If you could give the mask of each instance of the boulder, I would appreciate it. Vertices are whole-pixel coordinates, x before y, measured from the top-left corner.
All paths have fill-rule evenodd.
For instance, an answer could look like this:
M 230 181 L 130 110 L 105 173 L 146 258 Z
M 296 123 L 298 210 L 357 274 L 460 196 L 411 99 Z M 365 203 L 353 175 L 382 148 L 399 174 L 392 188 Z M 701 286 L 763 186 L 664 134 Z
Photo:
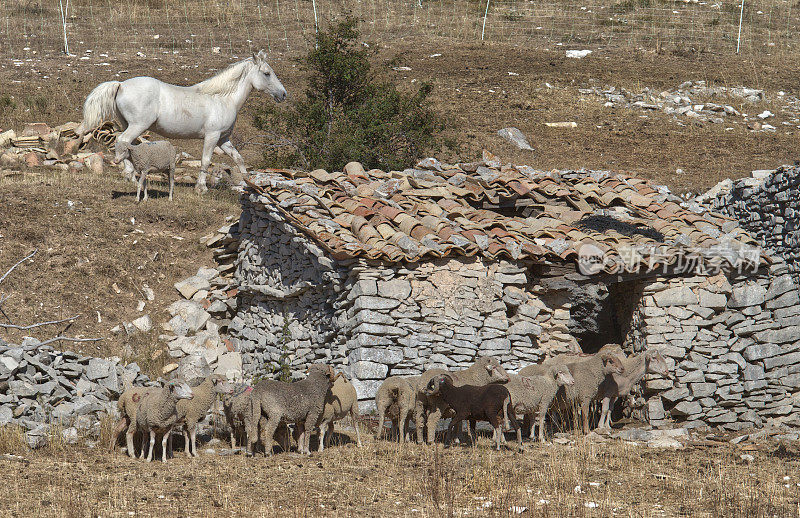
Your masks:
M 94 153 L 84 158 L 83 162 L 86 168 L 92 173 L 96 175 L 104 175 L 104 167 L 103 156 L 98 153 Z
M 168 309 L 169 313 L 174 317 L 167 323 L 171 330 L 178 336 L 184 336 L 190 333 L 196 332 L 203 328 L 211 316 L 208 312 L 204 310 L 201 304 L 195 301 L 180 300 L 171 304 Z
M 227 379 L 232 382 L 241 382 L 243 375 L 243 364 L 241 354 L 236 351 L 231 351 L 220 355 L 218 358 L 216 367 L 214 372 L 226 376 Z
M 203 355 L 195 353 L 182 358 L 176 371 L 174 371 L 174 377 L 185 380 L 188 382 L 199 379 L 204 379 L 211 374 L 211 369 Z
M 533 151 L 533 149 L 530 145 L 526 137 L 522 131 L 515 127 L 509 127 L 498 130 L 497 134 L 501 137 L 509 141 L 519 149 L 524 150 Z
M 746 283 L 740 285 L 734 286 L 732 290 L 732 295 L 728 303 L 728 307 L 733 308 L 742 308 L 752 306 L 761 305 L 766 299 L 767 289 L 757 283 Z

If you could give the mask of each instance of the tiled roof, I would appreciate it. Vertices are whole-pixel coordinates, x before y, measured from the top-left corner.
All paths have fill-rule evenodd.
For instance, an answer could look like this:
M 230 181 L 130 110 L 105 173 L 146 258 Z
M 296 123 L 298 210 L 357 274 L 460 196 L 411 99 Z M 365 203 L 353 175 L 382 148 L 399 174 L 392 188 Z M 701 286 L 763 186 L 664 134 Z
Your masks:
M 654 269 L 675 262 L 678 255 L 699 249 L 704 264 L 722 253 L 734 267 L 748 261 L 770 262 L 766 256 L 752 250 L 757 243 L 730 218 L 713 212 L 697 213 L 686 210 L 668 189 L 629 175 L 590 171 L 538 171 L 528 166 L 503 166 L 487 152 L 482 162 L 449 166 L 429 158 L 402 172 L 364 171 L 359 167 L 347 167 L 348 172 L 269 170 L 254 173 L 248 180 L 250 199 L 280 212 L 284 218 L 339 260 L 361 257 L 392 262 L 417 261 L 448 256 L 475 256 L 527 260 L 542 264 L 557 264 L 577 260 L 580 246 L 591 243 L 605 254 L 607 272 L 622 261 Z

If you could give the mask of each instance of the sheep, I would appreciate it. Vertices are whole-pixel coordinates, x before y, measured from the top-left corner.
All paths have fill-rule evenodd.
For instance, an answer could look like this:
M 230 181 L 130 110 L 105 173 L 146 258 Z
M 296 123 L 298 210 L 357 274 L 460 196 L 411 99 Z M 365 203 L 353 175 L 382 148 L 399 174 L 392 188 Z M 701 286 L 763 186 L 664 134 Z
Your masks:
M 173 199 L 174 180 L 176 161 L 176 149 L 172 144 L 166 141 L 144 142 L 136 145 L 117 140 L 115 144 L 115 156 L 114 163 L 116 164 L 128 158 L 134 167 L 134 174 L 139 174 L 136 201 L 139 202 L 141 191 L 144 190 L 144 200 L 148 200 L 147 181 L 147 175 L 152 172 L 161 172 L 168 173 L 169 179 L 169 201 Z
M 126 380 L 124 392 L 117 401 L 117 407 L 120 414 L 120 418 L 112 431 L 109 451 L 114 451 L 120 435 L 128 430 L 132 428 L 134 433 L 126 434 L 126 438 L 127 452 L 130 457 L 135 457 L 134 440 L 133 442 L 136 425 L 136 411 L 142 398 L 148 394 L 159 389 L 156 387 L 132 387 Z
M 192 399 L 193 395 L 192 389 L 184 382 L 174 380 L 169 382 L 162 388 L 145 395 L 139 404 L 136 415 L 136 428 L 143 433 L 149 432 L 149 452 L 147 456 L 147 462 L 152 462 L 156 434 L 162 434 L 162 462 L 166 462 L 167 454 L 167 442 L 173 428 L 178 421 L 177 402 L 182 399 Z M 132 440 L 134 428 L 128 427 L 129 445 Z M 142 443 L 141 459 L 145 457 L 146 443 Z
M 335 373 L 332 367 L 322 364 L 313 364 L 309 367 L 306 379 L 293 383 L 288 383 L 273 381 L 262 381 L 256 385 L 250 395 L 250 404 L 245 421 L 247 443 L 246 454 L 252 456 L 252 448 L 259 431 L 259 422 L 262 415 L 267 419 L 260 433 L 265 445 L 272 439 L 279 424 L 295 423 L 296 431 L 299 435 L 298 450 L 301 454 L 310 455 L 310 433 L 319 421 L 323 413 L 327 393 L 341 373 Z M 271 454 L 271 448 L 265 448 L 265 455 Z
M 668 367 L 664 357 L 656 350 L 650 349 L 645 352 L 637 354 L 623 360 L 624 373 L 611 375 L 602 382 L 598 390 L 597 399 L 602 400 L 601 415 L 597 428 L 610 428 L 611 414 L 617 398 L 629 396 L 632 387 L 639 383 L 644 377 L 647 372 L 658 374 L 664 376 L 668 376 Z
M 465 370 L 450 372 L 440 369 L 430 369 L 418 378 L 417 382 L 414 418 L 416 425 L 418 443 L 423 441 L 423 428 L 427 427 L 426 443 L 434 442 L 436 427 L 443 414 L 450 414 L 446 404 L 440 397 L 426 395 L 425 390 L 431 379 L 436 375 L 447 374 L 451 376 L 454 386 L 470 385 L 481 386 L 497 382 L 504 382 L 508 381 L 508 375 L 495 357 L 479 357 L 474 364 Z
M 566 364 L 575 381 L 574 385 L 566 386 L 559 390 L 559 398 L 562 404 L 569 402 L 578 406 L 582 419 L 582 430 L 585 435 L 589 430 L 589 405 L 597 395 L 599 386 L 607 376 L 623 373 L 624 369 L 622 362 L 616 355 L 607 352 L 589 356 L 582 360 Z
M 244 437 L 244 425 L 245 415 L 249 406 L 249 396 L 253 389 L 251 386 L 243 386 L 232 394 L 223 396 L 222 402 L 223 410 L 230 432 L 230 439 L 232 448 L 237 448 L 237 437 Z
M 191 400 L 177 401 L 178 424 L 180 424 L 184 435 L 186 456 L 197 456 L 196 445 L 196 434 L 198 422 L 204 419 L 216 398 L 217 394 L 232 394 L 233 388 L 226 380 L 224 376 L 216 374 L 208 377 L 201 383 L 192 389 L 194 396 Z
M 538 413 L 539 435 L 539 441 L 544 443 L 544 420 L 547 412 L 553 402 L 560 387 L 573 385 L 575 381 L 568 368 L 564 365 L 548 366 L 546 374 L 527 376 L 511 375 L 506 385 L 511 395 L 512 404 L 515 414 L 523 414 L 526 418 L 526 422 L 530 421 L 530 438 L 534 439 L 534 429 L 535 423 L 532 417 L 534 413 Z M 521 444 L 521 429 L 517 429 L 518 439 Z
M 408 441 L 410 421 L 414 410 L 416 386 L 419 376 L 408 377 L 392 376 L 384 381 L 379 388 L 375 397 L 376 409 L 378 413 L 378 429 L 376 433 L 376 439 L 381 439 L 385 434 L 384 420 L 387 415 L 392 419 L 392 428 L 399 430 L 399 442 Z
M 357 420 L 358 412 L 358 397 L 354 386 L 342 374 L 338 374 L 336 380 L 326 395 L 323 412 L 315 426 L 320 430 L 318 449 L 320 453 L 327 446 L 334 431 L 334 422 L 340 420 L 349 415 L 355 428 L 358 448 L 362 446 Z
M 478 443 L 475 428 L 476 420 L 489 421 L 494 430 L 493 438 L 496 442 L 497 450 L 500 450 L 501 444 L 504 440 L 501 425 L 510 423 L 517 432 L 520 449 L 522 445 L 519 427 L 513 412 L 511 396 L 508 389 L 504 385 L 498 384 L 490 384 L 482 386 L 467 385 L 455 386 L 452 375 L 446 374 L 437 374 L 430 379 L 424 390 L 425 394 L 431 397 L 437 396 L 447 403 L 455 414 L 450 423 L 445 441 L 448 445 L 456 432 L 460 430 L 462 421 L 468 418 L 470 422 L 474 444 Z

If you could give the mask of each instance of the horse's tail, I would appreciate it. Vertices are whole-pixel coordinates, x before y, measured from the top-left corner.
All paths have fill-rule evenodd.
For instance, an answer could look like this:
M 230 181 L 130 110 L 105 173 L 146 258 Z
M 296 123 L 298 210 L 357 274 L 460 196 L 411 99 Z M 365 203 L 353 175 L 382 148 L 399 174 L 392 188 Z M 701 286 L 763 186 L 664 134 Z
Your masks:
M 102 124 L 105 120 L 116 119 L 119 117 L 118 111 L 116 105 L 116 98 L 117 92 L 121 84 L 119 81 L 110 81 L 99 84 L 88 96 L 84 104 L 83 113 L 83 120 L 75 132 L 81 136 L 93 130 Z

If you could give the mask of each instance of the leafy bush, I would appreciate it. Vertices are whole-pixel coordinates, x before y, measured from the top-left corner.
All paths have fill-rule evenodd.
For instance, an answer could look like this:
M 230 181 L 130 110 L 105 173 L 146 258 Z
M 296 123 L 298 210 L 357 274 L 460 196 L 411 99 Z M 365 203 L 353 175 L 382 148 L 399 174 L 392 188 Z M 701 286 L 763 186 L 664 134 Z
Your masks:
M 392 83 L 378 78 L 370 63 L 371 49 L 358 43 L 357 19 L 349 17 L 327 30 L 315 34 L 315 46 L 300 62 L 310 74 L 309 83 L 304 96 L 292 101 L 287 109 L 270 102 L 255 117 L 255 126 L 269 134 L 264 158 L 270 166 L 279 166 L 341 170 L 348 161 L 360 161 L 368 168 L 395 169 L 407 167 L 422 155 L 441 149 L 439 133 L 444 125 L 430 107 L 427 98 L 433 86 L 425 82 L 416 92 L 402 93 Z

